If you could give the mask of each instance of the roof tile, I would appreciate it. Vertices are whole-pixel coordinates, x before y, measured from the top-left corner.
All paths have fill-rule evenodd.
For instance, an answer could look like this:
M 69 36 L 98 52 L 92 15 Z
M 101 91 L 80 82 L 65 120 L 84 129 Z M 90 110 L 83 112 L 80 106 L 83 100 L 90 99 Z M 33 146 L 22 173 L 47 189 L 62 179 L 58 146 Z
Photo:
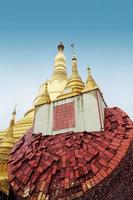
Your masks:
M 126 114 L 118 108 L 107 108 L 105 111 L 105 130 L 102 132 L 83 132 L 77 133 L 69 132 L 61 134 L 48 136 L 43 136 L 40 134 L 33 134 L 33 129 L 30 129 L 24 136 L 15 146 L 11 154 L 11 158 L 8 165 L 9 171 L 9 179 L 14 189 L 18 196 L 23 196 L 25 188 L 30 188 L 28 200 L 38 199 L 39 200 L 52 198 L 54 200 L 61 199 L 59 200 L 73 199 L 77 198 L 85 194 L 90 189 L 112 173 L 113 171 L 118 165 L 121 160 L 125 155 L 130 144 L 133 140 L 133 124 Z

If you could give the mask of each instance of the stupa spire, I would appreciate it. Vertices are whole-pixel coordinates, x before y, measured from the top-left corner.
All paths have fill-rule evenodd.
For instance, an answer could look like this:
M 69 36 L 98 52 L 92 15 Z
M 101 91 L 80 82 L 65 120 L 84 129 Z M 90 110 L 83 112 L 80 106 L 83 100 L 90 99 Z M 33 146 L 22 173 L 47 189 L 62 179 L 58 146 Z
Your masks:
M 77 64 L 77 60 L 76 55 L 73 55 L 72 62 L 72 74 L 70 79 L 74 78 L 78 78 L 81 79 L 78 73 Z
M 88 75 L 86 83 L 84 90 L 85 91 L 90 91 L 96 89 L 98 89 L 99 88 L 91 74 L 91 71 L 89 66 L 87 67 Z
M 16 110 L 16 106 L 15 104 L 15 108 L 12 114 L 12 117 L 10 123 L 9 128 L 6 135 L 5 134 L 5 138 L 2 140 L 4 141 L 8 140 L 6 141 L 13 140 L 14 141 L 13 131 L 15 123 Z
M 84 83 L 81 78 L 78 72 L 78 68 L 76 55 L 73 55 L 72 62 L 72 73 L 68 82 L 65 88 L 62 93 L 58 96 L 58 99 L 62 99 L 67 97 L 74 96 L 82 92 L 84 88 Z
M 50 97 L 48 91 L 48 84 L 46 80 L 45 84 L 45 88 L 44 91 L 41 95 L 37 102 L 36 101 L 35 106 L 39 106 L 43 104 L 47 104 L 51 102 Z
M 56 80 L 54 79 L 61 80 L 67 80 L 67 76 L 66 63 L 66 58 L 64 54 L 64 46 L 62 42 L 60 42 L 60 44 L 58 46 L 58 52 L 56 56 L 55 55 L 54 65 L 54 69 L 52 77 L 52 80 Z
M 75 53 L 75 43 L 73 43 L 70 45 L 72 48 L 72 54 L 74 57 Z
M 66 84 L 66 89 L 69 88 L 73 89 L 72 90 L 72 91 L 81 92 L 83 90 L 84 86 L 84 84 L 78 72 L 78 67 L 76 55 L 73 55 L 72 60 L 72 73 L 69 80 L 67 86 Z
M 15 122 L 16 110 L 16 105 L 15 108 L 12 114 L 12 116 L 8 130 L 4 138 L 1 140 L 0 145 L 0 158 L 5 160 L 6 159 L 8 160 L 10 153 L 10 152 L 14 146 L 15 141 L 13 133 L 14 129 Z

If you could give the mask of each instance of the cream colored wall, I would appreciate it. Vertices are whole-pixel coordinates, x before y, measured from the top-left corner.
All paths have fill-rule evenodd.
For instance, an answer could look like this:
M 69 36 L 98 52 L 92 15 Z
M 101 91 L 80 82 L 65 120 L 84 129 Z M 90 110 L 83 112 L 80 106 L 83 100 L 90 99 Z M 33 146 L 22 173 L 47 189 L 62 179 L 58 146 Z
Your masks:
M 35 132 L 39 133 L 43 133 L 45 136 L 48 132 L 49 128 L 49 121 L 50 105 L 48 104 L 44 104 L 46 105 L 37 108 L 35 113 L 34 126 L 34 132 L 37 133 Z
M 103 98 L 101 93 L 97 91 L 97 95 L 99 104 L 100 113 L 102 126 L 102 130 L 104 130 L 104 121 L 105 113 L 103 108 L 106 108 L 107 106 Z
M 101 122 L 103 126 L 104 124 L 104 110 L 106 106 L 98 90 L 93 90 L 95 91 L 88 92 L 81 94 L 81 95 L 66 99 L 53 102 L 49 105 L 50 104 L 46 104 L 42 106 L 41 106 L 36 110 L 34 126 L 34 132 L 37 133 L 41 132 L 45 135 L 46 134 L 50 134 L 52 135 L 66 132 L 71 131 L 76 132 L 85 131 L 89 132 L 96 131 L 101 131 Z M 75 112 L 75 127 L 73 128 L 68 128 L 56 131 L 52 131 L 53 121 L 53 109 L 55 106 L 65 104 L 70 102 L 74 102 Z M 100 122 L 100 115 L 102 115 L 102 121 Z M 100 110 L 98 108 L 98 102 L 99 100 Z M 98 95 L 98 100 L 97 98 Z
M 97 100 L 95 92 L 91 91 L 93 92 L 88 93 L 84 93 L 83 96 L 83 104 L 84 112 L 83 110 L 84 120 L 83 118 L 84 122 L 85 131 L 100 131 L 101 129 L 100 121 L 99 119 L 99 115 L 97 103 Z

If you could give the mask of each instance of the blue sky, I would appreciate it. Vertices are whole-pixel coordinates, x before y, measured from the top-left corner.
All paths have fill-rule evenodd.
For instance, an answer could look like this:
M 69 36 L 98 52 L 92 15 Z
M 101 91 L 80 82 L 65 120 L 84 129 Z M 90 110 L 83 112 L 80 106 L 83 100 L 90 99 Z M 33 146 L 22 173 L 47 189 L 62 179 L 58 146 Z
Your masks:
M 63 41 L 65 48 L 65 54 L 67 58 L 67 63 L 69 75 L 71 70 L 71 63 L 72 51 L 70 47 L 71 42 L 75 42 L 76 52 L 78 59 L 79 71 L 83 79 L 86 80 L 86 67 L 88 64 L 91 66 L 92 74 L 99 85 L 104 95 L 106 101 L 109 106 L 116 106 L 120 107 L 128 113 L 133 119 L 133 91 L 132 93 L 133 78 L 133 14 L 132 10 L 133 4 L 132 0 L 77 0 L 66 0 L 68 1 L 58 0 L 54 1 L 50 0 L 25 0 L 21 1 L 17 0 L 5 0 L 0 2 L 0 84 L 0 91 L 1 95 L 0 102 L 0 130 L 8 126 L 12 110 L 15 104 L 17 104 L 17 119 L 20 119 L 28 108 L 30 108 L 40 85 L 44 80 L 50 78 L 52 72 L 54 57 L 57 51 L 56 47 L 59 42 Z

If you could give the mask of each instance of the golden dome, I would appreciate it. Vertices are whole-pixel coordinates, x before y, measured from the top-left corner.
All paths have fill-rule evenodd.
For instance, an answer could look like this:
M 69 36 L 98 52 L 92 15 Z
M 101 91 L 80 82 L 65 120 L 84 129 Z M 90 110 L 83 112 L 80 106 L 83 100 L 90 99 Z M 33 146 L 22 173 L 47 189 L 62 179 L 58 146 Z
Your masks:
M 14 136 L 13 135 L 13 131 L 15 122 L 16 108 L 12 114 L 12 119 L 11 119 L 9 128 L 6 134 L 2 140 L 0 142 L 0 159 L 7 160 L 9 159 L 10 152 L 14 146 L 15 142 Z
M 45 89 L 43 94 L 41 94 L 40 98 L 38 100 L 35 104 L 35 106 L 39 106 L 45 104 L 49 104 L 51 102 L 50 97 L 48 92 L 47 85 L 48 85 L 46 81 L 45 85 Z
M 92 76 L 91 73 L 89 66 L 87 69 L 88 71 L 88 76 L 85 87 L 83 91 L 83 92 L 88 91 L 95 90 L 93 89 L 98 89 L 99 88 Z

